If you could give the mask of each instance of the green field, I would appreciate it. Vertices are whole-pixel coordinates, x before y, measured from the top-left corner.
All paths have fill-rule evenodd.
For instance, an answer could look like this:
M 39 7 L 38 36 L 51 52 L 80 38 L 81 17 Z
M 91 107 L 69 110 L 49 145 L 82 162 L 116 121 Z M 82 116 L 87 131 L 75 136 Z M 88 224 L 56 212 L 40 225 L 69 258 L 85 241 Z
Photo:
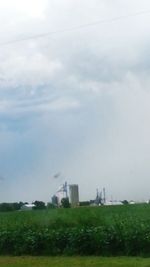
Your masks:
M 146 204 L 141 205 L 108 206 L 96 207 L 85 207 L 70 209 L 55 209 L 39 211 L 13 212 L 0 213 L 0 255 L 49 255 L 53 256 L 62 255 L 76 255 L 115 256 L 150 256 L 150 205 Z
M 4 212 L 0 212 L 0 228 L 6 227 L 8 228 L 17 228 L 23 225 L 29 227 L 34 225 L 38 226 L 51 227 L 52 229 L 65 228 L 69 228 L 81 226 L 94 226 L 109 225 L 122 221 L 134 221 L 132 222 L 140 221 L 145 222 L 150 220 L 150 205 L 146 204 L 137 204 L 135 205 L 111 206 L 89 207 L 85 207 L 65 209 L 62 208 L 56 209 L 28 211 Z
M 149 267 L 150 265 L 150 259 L 134 258 L 128 258 L 124 257 L 118 258 L 111 258 L 91 257 L 0 257 L 0 266 L 3 267 Z

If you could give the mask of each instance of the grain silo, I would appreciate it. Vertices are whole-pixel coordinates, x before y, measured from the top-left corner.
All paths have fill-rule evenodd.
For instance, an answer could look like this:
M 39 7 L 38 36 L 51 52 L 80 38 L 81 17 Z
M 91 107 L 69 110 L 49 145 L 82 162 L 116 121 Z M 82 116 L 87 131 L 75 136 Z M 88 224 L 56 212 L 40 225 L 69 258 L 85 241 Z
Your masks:
M 78 206 L 79 204 L 79 189 L 77 184 L 72 184 L 70 185 L 69 186 L 69 190 L 70 202 L 72 206 Z

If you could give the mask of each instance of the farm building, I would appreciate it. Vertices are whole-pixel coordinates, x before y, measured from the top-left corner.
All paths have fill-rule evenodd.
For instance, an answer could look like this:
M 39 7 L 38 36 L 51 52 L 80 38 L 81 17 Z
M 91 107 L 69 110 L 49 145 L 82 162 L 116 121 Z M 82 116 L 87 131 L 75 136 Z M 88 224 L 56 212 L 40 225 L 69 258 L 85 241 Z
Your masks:
M 31 210 L 36 206 L 33 204 L 24 204 L 21 208 L 22 211 L 26 211 Z

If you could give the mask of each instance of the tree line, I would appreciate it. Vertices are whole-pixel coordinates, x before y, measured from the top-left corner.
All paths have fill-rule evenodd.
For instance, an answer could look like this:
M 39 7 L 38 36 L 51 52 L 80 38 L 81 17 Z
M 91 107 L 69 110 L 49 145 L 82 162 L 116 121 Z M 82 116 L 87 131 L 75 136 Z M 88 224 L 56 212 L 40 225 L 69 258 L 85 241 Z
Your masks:
M 23 202 L 19 201 L 21 202 L 16 202 L 8 203 L 6 202 L 0 203 L 0 212 L 1 212 L 18 211 L 22 209 L 24 205 L 30 204 L 27 202 Z M 31 203 L 34 204 L 33 209 L 33 210 L 50 209 L 56 208 L 56 207 L 53 203 L 49 203 L 45 204 L 45 202 L 37 200 Z M 61 206 L 64 208 L 69 208 L 70 206 L 69 200 L 65 198 L 61 200 Z

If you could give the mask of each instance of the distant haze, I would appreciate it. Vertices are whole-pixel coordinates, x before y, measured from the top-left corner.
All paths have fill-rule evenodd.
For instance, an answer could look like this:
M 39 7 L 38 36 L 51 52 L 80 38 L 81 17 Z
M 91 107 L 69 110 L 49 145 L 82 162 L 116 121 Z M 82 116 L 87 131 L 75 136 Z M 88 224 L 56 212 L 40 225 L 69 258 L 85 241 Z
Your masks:
M 8 201 L 29 201 L 40 200 L 49 201 L 51 196 L 63 181 L 79 184 L 80 194 L 80 199 L 85 200 L 95 198 L 97 188 L 101 189 L 105 186 L 107 198 L 135 200 L 146 200 L 150 198 L 150 44 L 149 26 L 150 22 L 150 2 L 146 0 L 141 1 L 135 0 L 74 0 L 0 0 L 0 178 L 0 202 Z M 38 38 L 35 36 L 51 32 L 57 32 Z M 89 24 L 86 28 L 81 26 Z

